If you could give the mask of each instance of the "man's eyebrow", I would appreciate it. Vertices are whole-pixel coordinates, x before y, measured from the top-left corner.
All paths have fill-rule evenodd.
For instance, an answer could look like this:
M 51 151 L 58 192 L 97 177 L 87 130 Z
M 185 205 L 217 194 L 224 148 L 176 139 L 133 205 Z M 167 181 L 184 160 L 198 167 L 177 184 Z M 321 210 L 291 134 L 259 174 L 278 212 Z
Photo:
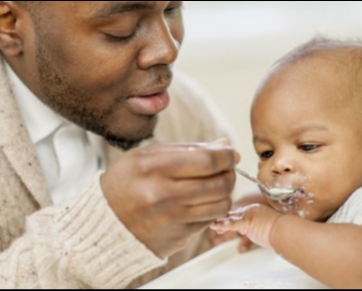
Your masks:
M 106 5 L 96 12 L 93 16 L 95 18 L 100 18 L 108 16 L 115 14 L 122 14 L 122 13 L 138 11 L 150 10 L 154 9 L 155 5 L 155 1 L 111 1 L 113 2 L 107 5 Z

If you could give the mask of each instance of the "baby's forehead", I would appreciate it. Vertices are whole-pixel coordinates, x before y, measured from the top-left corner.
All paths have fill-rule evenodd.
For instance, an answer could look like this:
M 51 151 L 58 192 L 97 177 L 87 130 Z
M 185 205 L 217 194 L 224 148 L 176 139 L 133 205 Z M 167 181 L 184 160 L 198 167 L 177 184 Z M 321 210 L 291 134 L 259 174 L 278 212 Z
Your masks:
M 320 53 L 296 60 L 292 62 L 280 63 L 273 67 L 260 87 L 255 97 L 256 101 L 260 98 L 275 98 L 280 99 L 285 97 L 288 102 L 297 101 L 301 98 L 306 102 L 310 97 L 311 101 L 327 101 L 330 105 L 342 102 L 350 101 L 356 93 L 361 91 L 362 86 L 356 86 L 356 83 L 360 83 L 362 78 L 362 69 L 357 72 L 356 66 L 346 60 L 345 53 L 339 54 L 331 53 L 328 51 L 321 51 Z
M 346 45 L 340 43 L 331 45 L 311 45 L 299 48 L 278 61 L 269 72 L 256 93 L 252 109 L 252 119 L 279 113 L 287 122 L 295 117 L 302 118 L 301 112 L 310 113 L 309 118 L 313 119 L 315 116 L 328 115 L 348 126 L 354 126 L 358 119 L 357 126 L 362 126 L 362 77 L 362 45 Z
M 361 58 L 362 50 L 362 42 L 348 41 L 342 41 L 326 39 L 316 39 L 303 44 L 285 55 L 279 60 L 275 64 L 286 64 L 295 63 L 303 60 L 323 58 L 326 60 L 332 61 L 334 63 L 342 63 L 345 65 L 354 65 L 357 63 L 355 61 Z
M 303 50 L 293 52 L 287 55 L 274 65 L 269 74 L 270 79 L 277 75 L 285 76 L 292 75 L 297 75 L 300 79 L 311 78 L 318 78 L 323 79 L 332 78 L 340 85 L 340 89 L 351 89 L 351 86 L 360 91 L 362 87 L 362 45 L 334 45 L 318 47 L 318 46 Z M 359 86 L 355 86 L 357 82 Z M 344 88 L 343 86 L 348 86 Z
M 354 91 L 350 85 L 352 76 L 346 77 L 344 72 L 335 67 L 330 65 L 323 60 L 317 59 L 315 61 L 305 62 L 286 67 L 276 72 L 266 81 L 257 94 L 252 107 L 252 118 L 259 118 L 266 115 L 282 115 L 286 122 L 290 121 L 295 122 L 300 118 L 307 117 L 313 119 L 319 116 L 329 116 L 345 124 L 352 121 L 344 117 L 355 113 L 356 109 L 362 107 L 362 98 L 356 98 Z

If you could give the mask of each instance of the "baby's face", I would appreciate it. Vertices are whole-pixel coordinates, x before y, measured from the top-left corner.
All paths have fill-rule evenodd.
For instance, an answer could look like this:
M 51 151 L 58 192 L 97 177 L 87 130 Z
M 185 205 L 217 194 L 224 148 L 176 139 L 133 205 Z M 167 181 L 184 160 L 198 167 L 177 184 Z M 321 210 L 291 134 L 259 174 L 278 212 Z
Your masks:
M 304 194 L 295 200 L 292 208 L 276 202 L 271 202 L 272 206 L 278 210 L 306 216 L 308 219 L 322 221 L 326 219 L 338 209 L 355 190 L 362 186 L 362 146 L 361 129 L 349 106 L 344 100 L 348 100 L 348 91 L 341 89 L 341 84 L 329 73 L 324 72 L 319 66 L 306 69 L 299 68 L 297 72 L 292 73 L 287 71 L 271 78 L 260 90 L 253 106 L 251 118 L 255 149 L 260 159 L 258 178 L 268 186 L 275 187 L 302 189 Z

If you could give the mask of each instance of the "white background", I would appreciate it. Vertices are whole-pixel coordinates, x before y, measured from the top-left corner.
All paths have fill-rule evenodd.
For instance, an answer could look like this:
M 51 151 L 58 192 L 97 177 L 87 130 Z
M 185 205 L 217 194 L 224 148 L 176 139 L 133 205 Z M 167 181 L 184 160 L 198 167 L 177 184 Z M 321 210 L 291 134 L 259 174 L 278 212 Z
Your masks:
M 252 140 L 249 119 L 249 110 L 253 95 L 259 83 L 271 65 L 288 51 L 316 36 L 321 35 L 341 39 L 362 39 L 362 1 L 356 1 L 325 1 L 268 1 L 185 1 L 184 17 L 186 30 L 186 37 L 182 51 L 176 67 L 187 73 L 196 80 L 216 103 L 233 128 L 236 135 L 237 148 L 243 156 L 243 160 L 240 166 L 255 175 L 257 170 L 257 159 L 252 146 Z M 244 192 L 254 187 L 247 181 L 239 179 L 238 186 L 239 192 Z

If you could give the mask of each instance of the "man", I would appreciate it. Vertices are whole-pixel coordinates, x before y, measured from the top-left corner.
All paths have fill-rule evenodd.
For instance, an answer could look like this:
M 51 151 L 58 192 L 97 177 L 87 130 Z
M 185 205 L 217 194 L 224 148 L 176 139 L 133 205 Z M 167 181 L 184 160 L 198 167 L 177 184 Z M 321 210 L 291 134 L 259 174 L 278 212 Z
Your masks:
M 181 250 L 216 218 L 224 216 L 230 208 L 230 197 L 235 181 L 234 167 L 240 158 L 230 146 L 219 144 L 153 144 L 121 154 L 106 147 L 103 141 L 127 151 L 144 140 L 152 137 L 159 113 L 168 107 L 171 95 L 172 104 L 162 117 L 154 137 L 163 142 L 210 140 L 224 134 L 203 106 L 203 99 L 194 99 L 195 93 L 178 80 L 167 94 L 172 78 L 171 67 L 177 57 L 183 37 L 181 1 L 60 1 L 0 1 L 0 49 L 2 56 L 0 74 L 0 288 L 124 288 L 134 279 L 146 273 L 165 265 L 169 257 L 172 266 L 186 260 L 198 251 L 197 245 L 187 247 L 186 252 L 176 253 Z

